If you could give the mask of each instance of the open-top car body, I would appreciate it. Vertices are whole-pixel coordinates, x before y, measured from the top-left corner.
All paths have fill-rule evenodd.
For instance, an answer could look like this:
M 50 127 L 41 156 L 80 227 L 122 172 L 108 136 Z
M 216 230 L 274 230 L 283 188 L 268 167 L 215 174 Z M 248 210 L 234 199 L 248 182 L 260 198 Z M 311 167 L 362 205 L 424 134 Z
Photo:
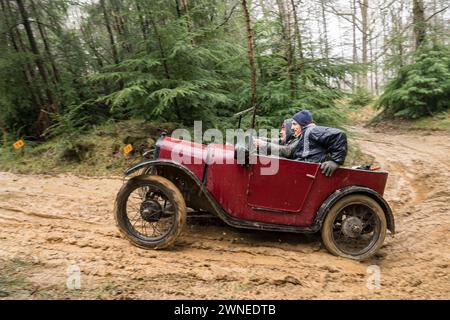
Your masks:
M 321 173 L 319 164 L 278 158 L 276 174 L 264 174 L 264 170 L 274 160 L 273 156 L 252 154 L 245 164 L 239 164 L 236 158 L 236 148 L 232 145 L 212 144 L 206 145 L 164 136 L 158 140 L 152 158 L 144 160 L 128 169 L 125 174 L 140 173 L 127 181 L 119 192 L 116 202 L 115 217 L 119 228 L 135 245 L 145 248 L 162 249 L 172 245 L 180 234 L 186 221 L 187 209 L 202 210 L 215 214 L 231 227 L 297 233 L 311 233 L 320 232 L 325 246 L 332 254 L 359 260 L 366 259 L 373 255 L 383 244 L 387 230 L 394 234 L 394 220 L 390 207 L 383 197 L 388 175 L 387 171 L 338 168 L 330 178 Z

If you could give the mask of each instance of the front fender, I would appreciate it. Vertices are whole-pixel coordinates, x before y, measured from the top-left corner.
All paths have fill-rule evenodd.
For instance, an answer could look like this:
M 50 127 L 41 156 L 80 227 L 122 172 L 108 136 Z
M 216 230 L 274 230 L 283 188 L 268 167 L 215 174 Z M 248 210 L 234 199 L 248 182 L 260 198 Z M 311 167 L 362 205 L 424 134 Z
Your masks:
M 194 173 L 186 167 L 185 166 L 180 164 L 180 163 L 169 160 L 144 160 L 130 167 L 126 170 L 125 169 L 124 175 L 127 176 L 145 167 L 156 166 L 168 166 L 175 167 L 182 170 L 192 178 L 198 182 L 198 180 Z
M 366 187 L 356 186 L 350 186 L 336 191 L 327 198 L 323 203 L 319 209 L 315 220 L 314 224 L 321 226 L 324 219 L 326 215 L 333 205 L 339 200 L 345 196 L 352 194 L 364 194 L 371 197 L 379 203 L 382 208 L 384 212 L 386 217 L 387 225 L 388 230 L 393 234 L 395 233 L 395 224 L 394 219 L 391 208 L 384 198 L 379 194 L 375 191 L 371 189 Z

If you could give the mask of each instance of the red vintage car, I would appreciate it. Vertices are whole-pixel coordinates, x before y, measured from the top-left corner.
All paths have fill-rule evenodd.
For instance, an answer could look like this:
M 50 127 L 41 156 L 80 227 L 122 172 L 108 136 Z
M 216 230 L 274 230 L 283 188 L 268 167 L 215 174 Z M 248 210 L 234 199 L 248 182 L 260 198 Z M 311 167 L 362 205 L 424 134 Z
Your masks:
M 263 175 L 261 170 L 272 156 L 253 154 L 247 156 L 256 161 L 247 161 L 244 165 L 237 163 L 235 146 L 214 144 L 205 145 L 163 136 L 157 141 L 153 156 L 129 168 L 124 174 L 140 173 L 127 181 L 118 193 L 115 208 L 115 218 L 119 229 L 132 243 L 143 248 L 162 249 L 171 246 L 180 234 L 186 222 L 187 208 L 206 211 L 216 215 L 230 226 L 240 228 L 297 233 L 313 233 L 320 232 L 325 246 L 334 255 L 360 260 L 369 258 L 383 245 L 387 230 L 394 234 L 394 218 L 388 203 L 382 198 L 388 176 L 387 171 L 340 168 L 330 177 L 323 175 L 319 169 L 320 164 L 280 159 L 276 175 Z M 183 155 L 182 160 L 173 158 L 174 150 Z M 223 161 L 208 161 L 212 156 Z

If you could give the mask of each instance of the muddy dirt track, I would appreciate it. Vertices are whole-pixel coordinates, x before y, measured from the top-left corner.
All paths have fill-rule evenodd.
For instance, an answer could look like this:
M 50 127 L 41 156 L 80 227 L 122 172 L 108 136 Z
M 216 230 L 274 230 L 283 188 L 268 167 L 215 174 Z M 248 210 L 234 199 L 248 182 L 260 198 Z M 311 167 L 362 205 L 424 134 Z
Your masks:
M 363 150 L 374 156 L 379 163 L 391 172 L 385 196 L 393 208 L 398 232 L 394 238 L 388 236 L 381 251 L 371 261 L 357 262 L 332 256 L 322 247 L 319 236 L 236 230 L 210 220 L 188 219 L 186 230 L 171 251 L 148 251 L 137 248 L 121 237 L 115 226 L 112 214 L 114 198 L 123 181 L 119 178 L 87 178 L 72 176 L 43 176 L 0 173 L 0 299 L 47 299 L 110 298 L 182 299 L 344 299 L 429 298 L 450 299 L 450 136 L 442 133 L 400 133 L 355 127 L 351 128 Z M 381 288 L 369 290 L 366 286 L 371 265 L 379 266 L 381 273 Z M 79 290 L 69 290 L 66 286 L 67 281 L 76 287 L 78 272 L 81 280 Z

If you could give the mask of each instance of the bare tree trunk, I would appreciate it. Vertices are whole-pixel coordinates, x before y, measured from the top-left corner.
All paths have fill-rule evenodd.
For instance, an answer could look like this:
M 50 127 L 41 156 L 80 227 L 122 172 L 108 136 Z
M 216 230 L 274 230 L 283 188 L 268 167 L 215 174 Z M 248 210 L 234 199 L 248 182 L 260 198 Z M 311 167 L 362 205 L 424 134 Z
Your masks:
M 37 87 L 37 91 L 36 95 L 38 103 L 38 106 L 44 106 L 45 102 L 45 98 L 42 95 L 41 88 L 37 85 L 35 79 L 36 79 L 35 66 L 27 62 L 26 65 L 26 71 L 28 75 L 29 73 L 30 82 L 32 86 Z M 27 48 L 22 38 L 22 36 L 20 32 L 16 27 L 13 31 L 13 34 L 15 34 L 19 47 L 20 51 L 25 53 L 27 52 Z M 9 7 L 9 2 L 8 5 Z
M 379 70 L 378 62 L 378 58 L 376 54 L 375 56 L 375 61 L 373 61 L 374 65 L 375 81 L 375 92 L 378 97 L 379 94 L 379 81 L 378 68 Z M 375 40 L 375 48 L 378 48 L 378 36 Z
M 327 0 L 321 0 L 320 2 L 321 6 L 322 20 L 323 31 L 324 39 L 324 57 L 327 63 L 329 62 L 329 47 L 328 32 L 328 28 L 325 10 L 325 3 L 323 3 Z
M 133 49 L 132 50 L 132 45 L 129 39 L 129 34 L 127 26 L 125 19 L 123 15 L 123 9 L 121 1 L 115 0 L 110 0 L 112 7 L 112 12 L 114 19 L 117 33 L 120 39 L 121 46 L 124 50 L 124 52 L 131 53 Z
M 248 6 L 246 0 L 242 0 L 242 7 L 244 12 L 247 34 L 248 58 L 250 67 L 251 75 L 251 106 L 253 109 L 252 124 L 252 128 L 255 128 L 256 124 L 257 100 L 256 79 L 256 67 L 254 53 L 254 45 L 253 34 Z
M 294 49 L 292 45 L 291 38 L 292 40 L 291 32 L 291 28 L 290 23 L 289 14 L 286 10 L 285 4 L 283 0 L 277 0 L 277 3 L 279 11 L 280 22 L 282 29 L 282 36 L 285 48 L 285 55 L 287 63 L 287 76 L 289 80 L 290 90 L 290 94 L 291 98 L 295 98 L 296 91 L 295 78 L 293 74 L 294 66 Z
M 304 62 L 303 45 L 302 40 L 302 36 L 301 34 L 299 20 L 296 7 L 294 0 L 291 0 L 291 4 L 293 13 L 294 21 L 295 34 L 296 36 L 298 49 L 300 61 L 300 65 L 302 69 L 303 68 Z
M 30 0 L 31 7 L 34 15 L 37 21 L 38 30 L 44 45 L 44 47 L 47 57 L 50 62 L 52 69 L 53 74 L 54 84 L 57 85 L 61 82 L 60 73 L 56 65 L 54 57 L 48 41 L 46 32 L 40 21 L 38 12 L 35 4 L 33 0 Z
M 384 90 L 384 86 L 388 79 L 387 68 L 386 64 L 387 64 L 386 58 L 388 45 L 387 40 L 388 36 L 387 27 L 387 22 L 386 15 L 384 14 L 382 15 L 383 33 L 383 48 L 385 48 L 386 52 L 383 56 L 382 75 L 382 85 Z
M 106 0 L 100 0 L 100 3 L 102 10 L 104 18 L 105 24 L 108 34 L 110 42 L 112 54 L 113 59 L 115 64 L 119 64 L 120 62 L 116 43 L 112 29 L 111 24 L 109 17 L 109 15 L 106 8 L 105 1 Z
M 137 12 L 138 12 L 139 20 L 141 27 L 142 32 L 144 41 L 148 42 L 148 25 L 145 20 L 141 7 L 139 3 L 139 0 L 135 0 L 135 4 Z
M 179 17 L 180 19 L 182 15 L 181 12 L 179 0 L 174 0 L 176 5 L 176 10 L 178 19 Z
M 150 18 L 150 22 L 154 30 L 155 34 L 157 40 L 160 53 L 160 56 L 163 63 L 163 67 L 165 72 L 166 78 L 169 79 L 171 78 L 170 75 L 169 69 L 167 64 L 166 55 L 162 42 L 162 40 L 160 36 L 159 31 L 155 22 L 151 16 Z
M 375 91 L 374 82 L 374 73 L 373 66 L 375 65 L 373 51 L 373 45 L 372 41 L 369 41 L 369 51 L 371 68 L 370 69 L 370 91 L 373 93 Z
M 194 24 L 191 18 L 189 13 L 189 9 L 188 0 L 175 0 L 176 2 L 176 6 L 177 10 L 178 18 L 185 17 L 187 32 L 192 33 L 194 29 Z M 197 42 L 197 41 L 194 36 L 191 40 L 191 42 L 194 46 Z
M 49 81 L 47 71 L 44 62 L 42 58 L 34 36 L 30 23 L 27 12 L 22 0 L 16 0 L 23 23 L 25 28 L 32 52 L 35 56 L 35 61 L 40 75 L 42 79 L 44 85 L 47 98 L 50 105 L 49 110 L 55 112 L 59 113 L 59 108 L 56 102 L 56 100 L 52 92 L 49 87 Z M 42 124 L 47 128 L 48 124 L 47 117 L 43 116 L 43 121 L 47 122 Z
M 352 58 L 353 64 L 357 64 L 358 62 L 357 44 L 356 37 L 356 26 L 357 28 L 356 21 L 356 0 L 352 0 L 351 7 L 352 5 L 352 37 L 353 41 L 352 46 Z M 359 86 L 359 76 L 355 75 L 355 73 L 352 74 L 353 80 L 353 91 L 355 91 L 355 88 Z
M 423 0 L 413 0 L 413 27 L 415 39 L 415 50 L 418 50 L 423 42 L 424 42 L 426 34 L 426 24 L 424 10 L 424 5 Z
M 324 46 L 322 25 L 320 19 L 317 19 L 316 21 L 317 25 L 318 41 L 320 55 L 324 60 L 325 54 Z
M 34 74 L 32 71 L 32 67 L 27 63 L 23 63 L 22 66 L 23 69 L 22 72 L 24 76 L 25 82 L 30 94 L 32 102 L 35 108 L 39 108 L 42 104 L 42 100 L 38 94 L 36 94 L 34 88 L 33 89 Z M 18 32 L 16 28 L 12 27 L 10 21 L 11 14 L 8 10 L 4 3 L 4 0 L 0 0 L 0 3 L 4 18 L 5 24 L 8 30 L 5 34 L 5 37 L 9 36 L 12 45 L 14 49 L 19 54 L 24 47 L 19 47 L 18 41 L 16 38 L 15 32 Z
M 361 86 L 366 89 L 368 89 L 368 74 L 367 70 L 369 61 L 368 60 L 368 51 L 369 25 L 368 27 L 369 21 L 368 14 L 369 0 L 363 0 L 359 1 L 361 13 L 362 26 L 362 62 L 364 66 L 364 70 L 362 76 L 362 81 Z
M 404 51 L 403 40 L 400 34 L 403 26 L 402 17 L 399 13 L 403 11 L 403 2 L 401 2 L 401 5 L 398 13 L 391 10 L 391 22 L 393 27 L 392 34 L 394 38 L 392 49 L 392 53 L 398 57 L 398 64 L 395 65 L 393 71 L 395 75 L 404 64 Z
M 311 57 L 311 59 L 315 60 L 315 50 L 314 45 L 312 40 L 313 38 L 313 36 L 311 28 L 306 29 L 308 30 L 309 44 L 310 45 L 308 45 Z

